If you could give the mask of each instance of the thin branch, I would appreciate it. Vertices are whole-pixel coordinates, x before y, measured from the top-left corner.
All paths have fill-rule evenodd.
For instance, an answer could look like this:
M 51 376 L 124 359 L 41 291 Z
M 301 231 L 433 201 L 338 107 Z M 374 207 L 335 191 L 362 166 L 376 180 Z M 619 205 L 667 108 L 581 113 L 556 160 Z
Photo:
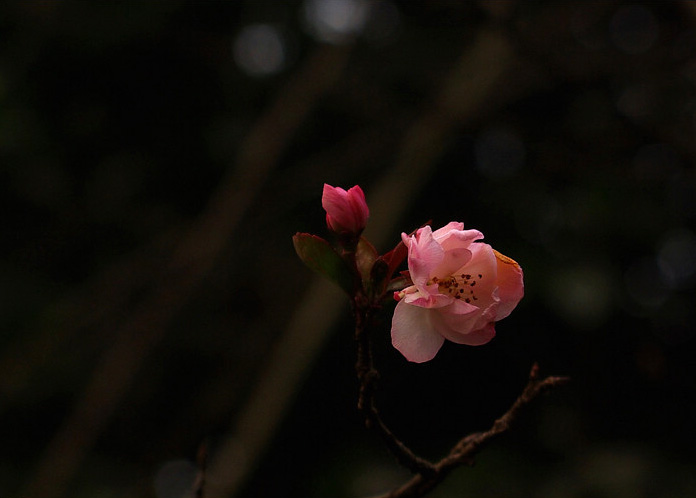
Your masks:
M 467 47 L 426 111 L 410 125 L 401 142 L 395 164 L 370 190 L 371 218 L 364 235 L 378 247 L 386 245 L 406 207 L 402 199 L 412 199 L 426 182 L 443 149 L 443 144 L 454 127 L 474 121 L 480 114 L 517 98 L 538 83 L 530 81 L 511 87 L 506 76 L 515 70 L 515 60 L 511 49 L 500 32 L 487 30 L 482 32 L 472 47 Z M 328 294 L 330 287 L 315 280 L 281 336 L 267 363 L 268 367 L 260 377 L 247 404 L 231 428 L 220 451 L 215 454 L 209 465 L 206 494 L 212 498 L 235 495 L 269 441 L 302 377 L 302 373 L 318 352 L 324 337 L 340 310 L 340 295 Z M 372 375 L 365 373 L 367 379 L 376 379 Z
M 528 383 L 520 395 L 506 413 L 496 420 L 488 431 L 470 434 L 454 445 L 450 452 L 433 466 L 432 471 L 418 473 L 402 486 L 393 490 L 381 498 L 415 498 L 424 496 L 444 480 L 452 470 L 464 464 L 472 465 L 474 461 L 474 456 L 498 436 L 509 430 L 512 425 L 526 407 L 540 395 L 553 388 L 563 385 L 570 380 L 566 377 L 550 377 L 540 380 L 538 376 L 539 366 L 535 363 L 531 370 Z
M 508 430 L 524 408 L 543 392 L 569 381 L 564 377 L 549 377 L 539 380 L 539 365 L 534 364 L 529 375 L 529 380 L 523 391 L 506 413 L 495 421 L 489 431 L 470 434 L 455 444 L 447 455 L 435 464 L 417 455 L 390 430 L 381 417 L 375 403 L 376 384 L 379 379 L 379 372 L 374 364 L 370 332 L 373 328 L 372 314 L 375 310 L 370 307 L 361 307 L 361 301 L 359 297 L 354 301 L 355 335 L 357 346 L 356 372 L 359 382 L 358 411 L 364 416 L 366 426 L 377 431 L 400 464 L 416 475 L 409 482 L 387 494 L 385 498 L 402 498 L 421 497 L 441 482 L 455 468 L 463 464 L 471 465 L 476 454 L 496 437 Z
M 393 173 L 383 179 L 384 183 L 377 191 L 415 179 L 422 181 L 427 170 L 425 166 L 431 164 L 440 152 L 451 127 L 458 123 L 469 120 L 479 112 L 484 101 L 488 107 L 515 98 L 537 84 L 537 80 L 526 81 L 511 92 L 505 75 L 515 70 L 516 64 L 511 44 L 498 29 L 487 29 L 480 32 L 472 47 L 465 51 L 445 81 L 430 112 L 424 114 L 407 132 Z M 361 336 L 357 333 L 359 358 L 356 367 L 360 384 L 359 407 L 367 422 L 378 431 L 400 463 L 416 474 L 409 482 L 384 496 L 391 497 L 415 497 L 422 496 L 440 483 L 453 468 L 464 463 L 471 463 L 475 454 L 496 435 L 504 432 L 520 410 L 543 391 L 553 386 L 563 383 L 566 379 L 552 378 L 541 381 L 536 380 L 537 370 L 533 369 L 528 386 L 510 410 L 486 433 L 470 435 L 462 439 L 445 458 L 435 464 L 417 456 L 389 430 L 382 420 L 372 398 L 377 375 L 369 374 L 375 369 L 371 363 L 367 364 L 366 344 L 362 344 Z M 387 196 L 375 195 L 371 201 L 373 228 L 380 216 L 391 217 L 396 204 L 388 202 Z M 368 226 L 365 236 L 369 239 L 373 237 Z
M 436 470 L 431 462 L 418 456 L 393 433 L 383 421 L 376 406 L 374 396 L 377 382 L 379 378 L 379 371 L 375 368 L 372 352 L 372 343 L 367 326 L 371 325 L 370 317 L 363 317 L 359 310 L 355 312 L 356 326 L 357 354 L 356 371 L 359 382 L 358 411 L 364 416 L 366 427 L 377 430 L 389 449 L 401 465 L 407 468 L 412 472 L 430 476 Z
M 417 455 L 392 433 L 383 421 L 377 410 L 373 404 L 369 413 L 370 419 L 373 423 L 373 426 L 377 429 L 390 450 L 395 456 L 401 465 L 409 469 L 412 473 L 425 476 L 432 476 L 437 473 L 437 469 L 435 465 L 429 461 Z

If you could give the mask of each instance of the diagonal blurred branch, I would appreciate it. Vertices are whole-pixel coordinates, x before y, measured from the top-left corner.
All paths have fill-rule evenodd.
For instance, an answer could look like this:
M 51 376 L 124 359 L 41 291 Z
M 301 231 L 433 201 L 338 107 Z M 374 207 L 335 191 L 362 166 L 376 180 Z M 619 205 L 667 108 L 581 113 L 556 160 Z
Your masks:
M 101 328 L 106 336 L 106 324 L 117 323 L 123 311 L 137 293 L 144 292 L 163 271 L 159 255 L 173 246 L 178 234 L 177 229 L 171 228 L 162 231 L 151 241 L 143 245 L 119 261 L 114 262 L 82 285 L 80 289 L 63 296 L 50 306 L 49 313 L 55 319 L 40 327 L 36 334 L 20 338 L 17 343 L 9 345 L 0 355 L 0 392 L 6 401 L 29 385 L 38 370 L 75 337 L 86 331 Z M 6 404 L 0 407 L 0 411 L 9 408 Z
M 408 130 L 403 138 L 395 165 L 370 191 L 371 216 L 366 235 L 378 247 L 385 246 L 407 207 L 405 200 L 414 198 L 425 181 L 442 151 L 454 125 L 474 120 L 482 111 L 516 98 L 538 82 L 534 79 L 520 79 L 512 89 L 505 85 L 516 68 L 511 46 L 498 30 L 482 31 L 472 46 L 467 48 L 442 86 L 433 104 Z M 211 498 L 221 498 L 238 493 L 248 476 L 254 469 L 270 441 L 314 358 L 321 350 L 329 331 L 345 308 L 343 296 L 337 292 L 329 293 L 329 285 L 316 278 L 271 355 L 254 391 L 209 467 L 207 495 Z
M 500 95 L 506 99 L 518 97 L 521 92 L 527 91 L 527 81 L 523 82 L 515 88 L 515 92 L 500 92 L 496 99 L 496 94 L 508 79 L 506 74 L 514 68 L 514 61 L 512 49 L 506 38 L 498 31 L 487 30 L 480 33 L 472 46 L 467 48 L 443 83 L 442 87 L 432 106 L 406 132 L 393 170 L 382 178 L 371 200 L 371 219 L 366 234 L 367 238 L 374 238 L 383 231 L 388 220 L 395 223 L 405 207 L 394 199 L 408 199 L 414 197 L 420 185 L 425 181 L 434 161 L 439 157 L 454 126 L 462 122 L 469 122 L 475 119 L 484 106 L 490 113 L 494 104 L 501 104 Z
M 321 96 L 328 90 L 340 75 L 348 57 L 346 48 L 322 47 L 309 56 L 302 68 L 281 92 L 272 106 L 261 117 L 244 140 L 234 168 L 230 170 L 198 220 L 185 235 L 170 257 L 166 273 L 157 287 L 119 329 L 113 346 L 105 353 L 84 391 L 79 396 L 70 414 L 45 451 L 34 477 L 28 484 L 25 495 L 44 498 L 61 496 L 70 480 L 104 428 L 132 383 L 138 370 L 153 347 L 160 341 L 178 310 L 196 290 L 221 255 L 233 232 L 296 130 Z

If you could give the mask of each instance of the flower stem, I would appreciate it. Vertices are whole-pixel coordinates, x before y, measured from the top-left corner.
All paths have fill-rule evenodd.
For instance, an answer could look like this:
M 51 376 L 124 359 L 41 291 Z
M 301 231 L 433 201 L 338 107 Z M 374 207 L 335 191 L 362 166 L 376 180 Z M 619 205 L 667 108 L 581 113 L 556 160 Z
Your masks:
M 553 377 L 539 378 L 539 368 L 536 363 L 532 366 L 526 387 L 508 410 L 496 420 L 488 431 L 469 434 L 457 442 L 445 457 L 434 463 L 417 455 L 395 435 L 382 419 L 375 401 L 375 396 L 379 374 L 374 362 L 371 333 L 374 323 L 374 315 L 378 309 L 364 297 L 359 295 L 354 298 L 353 305 L 355 320 L 355 337 L 357 345 L 356 371 L 359 383 L 358 410 L 364 418 L 366 427 L 377 431 L 400 464 L 415 475 L 407 482 L 380 498 L 418 498 L 424 496 L 442 482 L 452 470 L 462 465 L 473 465 L 475 456 L 490 442 L 508 430 L 526 406 L 542 394 L 551 389 L 567 383 L 569 379 L 565 377 Z
M 375 367 L 370 332 L 372 321 L 372 309 L 356 306 L 355 311 L 356 324 L 355 335 L 357 343 L 357 354 L 356 371 L 360 385 L 358 397 L 358 411 L 363 415 L 366 427 L 377 430 L 389 449 L 401 464 L 415 474 L 431 475 L 434 471 L 434 465 L 429 461 L 418 456 L 400 440 L 392 432 L 382 419 L 375 402 L 375 394 L 377 383 L 379 379 L 379 372 Z
M 462 465 L 473 465 L 475 456 L 490 442 L 508 430 L 526 406 L 542 394 L 569 381 L 568 377 L 548 377 L 544 379 L 538 378 L 539 366 L 535 363 L 532 367 L 527 385 L 508 411 L 495 421 L 487 432 L 473 433 L 463 438 L 453 446 L 448 454 L 433 466 L 433 471 L 429 473 L 418 473 L 403 485 L 386 494 L 382 498 L 416 498 L 424 496 L 442 482 L 451 471 Z

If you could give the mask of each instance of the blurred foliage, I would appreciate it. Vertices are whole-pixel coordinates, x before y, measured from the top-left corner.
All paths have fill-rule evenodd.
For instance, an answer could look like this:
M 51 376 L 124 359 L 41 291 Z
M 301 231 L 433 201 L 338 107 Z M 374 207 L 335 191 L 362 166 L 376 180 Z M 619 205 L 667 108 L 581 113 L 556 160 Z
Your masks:
M 403 211 L 385 249 L 429 218 L 438 226 L 454 219 L 481 230 L 493 246 L 522 263 L 528 293 L 516 313 L 498 325 L 498 337 L 482 349 L 446 344 L 434 362 L 409 365 L 389 346 L 387 310 L 379 358 L 383 374 L 380 396 L 384 418 L 415 448 L 435 457 L 466 432 L 483 429 L 515 399 L 534 360 L 548 373 L 572 376 L 573 385 L 536 406 L 514 432 L 481 455 L 475 468 L 458 470 L 433 496 L 641 497 L 693 495 L 696 435 L 695 368 L 696 204 L 696 4 L 691 2 L 567 2 L 359 0 L 81 2 L 53 0 L 3 3 L 0 12 L 0 184 L 2 203 L 0 405 L 0 496 L 19 496 L 35 482 L 42 462 L 67 461 L 64 496 L 176 496 L 194 477 L 196 449 L 207 440 L 213 457 L 251 396 L 294 310 L 300 307 L 312 278 L 296 259 L 290 237 L 297 231 L 322 233 L 324 219 L 320 201 L 322 183 L 363 186 L 373 207 L 396 204 Z M 344 311 L 259 462 L 246 474 L 239 496 L 362 496 L 379 492 L 406 479 L 375 436 L 362 428 L 355 411 L 354 356 L 347 302 Z M 409 132 L 425 116 L 445 116 L 434 104 L 463 54 L 478 51 L 481 32 L 497 32 L 511 49 L 511 61 L 481 60 L 468 76 L 475 82 L 480 69 L 500 63 L 505 71 L 474 109 L 439 122 L 443 139 L 416 196 L 370 200 L 371 192 L 407 148 Z M 86 450 L 50 455 L 111 351 L 121 351 L 126 382 L 101 378 L 104 398 L 118 401 L 112 409 L 84 420 L 85 445 L 80 436 L 63 447 Z M 210 215 L 226 185 L 241 199 L 218 253 L 196 229 L 224 223 Z M 269 167 L 258 179 L 240 166 L 252 148 Z M 192 277 L 176 256 L 186 240 L 201 240 L 184 251 L 196 272 Z M 125 339 L 129 323 L 137 323 L 132 348 Z

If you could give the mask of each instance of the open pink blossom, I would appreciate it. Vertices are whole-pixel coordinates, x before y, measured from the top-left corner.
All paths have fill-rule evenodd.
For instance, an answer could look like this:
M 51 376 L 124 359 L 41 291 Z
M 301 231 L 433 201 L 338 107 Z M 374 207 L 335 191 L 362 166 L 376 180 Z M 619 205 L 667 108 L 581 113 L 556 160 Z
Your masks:
M 351 188 L 347 191 L 339 187 L 333 187 L 324 183 L 322 199 L 322 205 L 326 212 L 326 219 L 329 229 L 338 233 L 346 233 L 355 235 L 359 235 L 364 229 L 369 215 L 369 210 L 362 189 L 357 185 Z
M 489 245 L 478 241 L 484 237 L 478 230 L 463 230 L 463 223 L 452 222 L 444 227 L 434 231 L 428 226 L 421 228 L 412 237 L 402 233 L 402 239 L 408 248 L 408 268 L 413 284 L 394 295 L 399 300 L 394 313 L 391 333 L 393 346 L 410 361 L 419 363 L 431 360 L 439 350 L 446 339 L 459 344 L 480 345 L 489 342 L 495 335 L 494 323 L 509 315 L 524 295 L 523 271 L 515 261 L 497 252 Z

